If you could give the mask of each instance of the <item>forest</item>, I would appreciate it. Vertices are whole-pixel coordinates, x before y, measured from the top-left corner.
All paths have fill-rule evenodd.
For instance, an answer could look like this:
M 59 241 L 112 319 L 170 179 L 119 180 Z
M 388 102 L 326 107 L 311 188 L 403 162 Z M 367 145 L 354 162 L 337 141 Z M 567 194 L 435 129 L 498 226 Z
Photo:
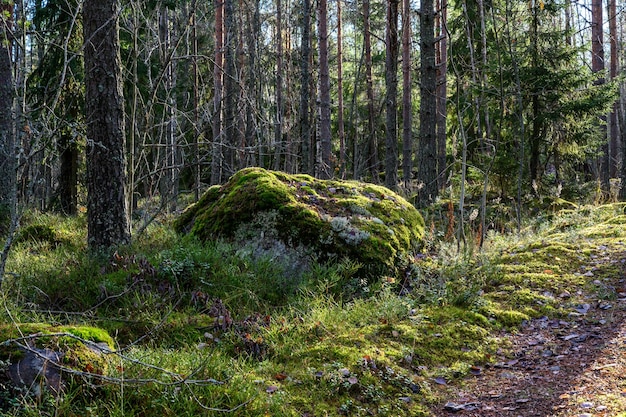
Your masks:
M 265 416 L 513 416 L 626 415 L 625 355 L 626 266 L 626 106 L 623 5 L 614 0 L 386 0 L 382 2 L 343 0 L 213 0 L 0 0 L 0 24 L 0 414 L 10 416 L 185 416 L 208 415 Z
M 9 3 L 3 6 L 2 129 L 7 158 L 14 152 L 17 173 L 15 193 L 20 205 L 72 214 L 87 201 L 85 166 L 89 171 L 89 133 L 87 32 L 98 34 L 97 27 L 87 27 L 94 14 L 114 16 L 116 37 L 109 62 L 118 67 L 119 75 L 106 90 L 120 89 L 120 139 L 123 167 L 119 167 L 129 211 L 136 210 L 139 199 L 159 199 L 162 210 L 176 211 L 181 193 L 199 194 L 209 185 L 221 183 L 242 167 L 257 166 L 326 178 L 359 179 L 401 191 L 419 207 L 429 206 L 443 193 L 457 200 L 466 181 L 484 186 L 483 199 L 502 201 L 520 215 L 524 203 L 545 196 L 576 200 L 594 193 L 600 201 L 619 194 L 622 172 L 623 91 L 620 74 L 622 24 L 615 1 L 586 4 L 567 1 L 496 2 L 468 1 L 423 3 L 391 1 L 382 4 L 366 2 L 295 2 L 110 2 L 108 10 L 82 11 L 82 2 L 58 1 Z M 481 199 L 481 191 L 464 190 L 465 197 Z

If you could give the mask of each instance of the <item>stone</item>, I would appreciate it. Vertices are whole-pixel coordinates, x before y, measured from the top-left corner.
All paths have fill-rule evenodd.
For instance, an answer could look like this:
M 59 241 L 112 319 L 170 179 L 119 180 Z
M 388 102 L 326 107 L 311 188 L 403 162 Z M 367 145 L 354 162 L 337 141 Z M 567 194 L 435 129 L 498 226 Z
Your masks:
M 358 263 L 360 276 L 399 276 L 405 272 L 412 258 L 421 248 L 424 232 L 424 220 L 415 207 L 398 194 L 382 186 L 355 181 L 319 180 L 307 175 L 294 175 L 257 168 L 247 168 L 236 173 L 225 184 L 213 186 L 206 191 L 198 202 L 188 207 L 173 224 L 178 233 L 189 233 L 204 241 L 220 238 L 235 242 L 241 251 L 256 256 L 268 256 L 293 266 L 294 277 L 305 270 L 312 260 L 321 261 L 348 258 Z

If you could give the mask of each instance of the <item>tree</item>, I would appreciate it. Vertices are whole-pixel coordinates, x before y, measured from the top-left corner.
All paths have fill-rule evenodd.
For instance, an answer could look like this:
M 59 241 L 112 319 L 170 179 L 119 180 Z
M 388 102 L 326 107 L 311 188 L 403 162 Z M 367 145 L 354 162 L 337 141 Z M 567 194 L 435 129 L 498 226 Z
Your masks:
M 386 54 L 385 77 L 387 90 L 386 91 L 386 132 L 385 177 L 385 185 L 392 190 L 396 190 L 398 181 L 397 173 L 398 165 L 397 122 L 397 88 L 398 42 L 398 6 L 399 0 L 387 0 L 386 48 Z
M 438 8 L 436 15 L 436 37 L 437 41 L 435 46 L 436 50 L 436 71 L 437 75 L 436 98 L 436 104 L 437 112 L 436 121 L 437 161 L 439 171 L 443 173 L 438 176 L 438 185 L 440 190 L 445 186 L 446 178 L 443 174 L 446 163 L 447 127 L 447 51 L 448 47 L 447 36 L 447 0 L 437 0 Z
M 591 63 L 592 71 L 598 74 L 595 84 L 601 84 L 605 83 L 605 79 L 603 73 L 605 69 L 604 46 L 604 35 L 603 4 L 602 0 L 592 0 L 591 5 L 591 41 L 592 45 L 591 56 Z M 598 157 L 598 162 L 599 168 L 598 177 L 601 181 L 604 190 L 608 192 L 610 157 L 610 149 L 609 144 L 605 137 L 602 142 L 601 149 L 602 155 Z M 605 115 L 602 118 L 602 129 L 605 136 L 606 136 Z
M 402 73 L 403 77 L 402 96 L 403 146 L 403 179 L 405 188 L 408 188 L 412 177 L 413 140 L 412 123 L 411 77 L 411 57 L 410 50 L 411 28 L 410 5 L 410 0 L 402 0 Z
M 283 53 L 282 4 L 281 0 L 276 0 L 276 68 L 275 91 L 276 107 L 274 127 L 274 140 L 275 152 L 274 169 L 279 171 L 281 164 L 281 157 L 283 149 L 283 128 L 285 108 L 284 101 L 284 72 Z
M 12 22 L 11 18 L 13 11 L 11 2 L 3 2 L 0 6 L 0 174 L 3 178 L 0 182 L 0 236 L 5 236 L 9 230 L 15 203 L 15 156 L 14 152 L 15 144 L 13 121 L 13 106 L 14 92 L 11 53 Z
M 433 203 L 438 194 L 437 174 L 436 119 L 436 94 L 437 74 L 435 62 L 435 52 L 434 21 L 435 17 L 433 0 L 422 0 L 420 12 L 420 47 L 421 51 L 420 62 L 421 83 L 420 88 L 420 121 L 418 176 L 422 188 L 419 191 L 417 205 L 424 206 Z
M 224 0 L 215 0 L 215 48 L 213 68 L 214 68 L 213 76 L 214 90 L 212 119 L 212 138 L 213 142 L 212 149 L 211 172 L 211 184 L 217 184 L 223 181 L 223 165 L 224 159 L 222 147 L 222 111 L 224 50 Z
M 619 175 L 618 170 L 620 159 L 620 148 L 621 144 L 619 139 L 618 118 L 618 103 L 615 102 L 609 118 L 609 154 L 610 158 L 609 163 L 609 176 L 614 179 Z M 610 69 L 609 74 L 611 79 L 615 80 L 618 74 L 618 46 L 617 23 L 617 11 L 616 0 L 609 0 L 608 11 L 609 28 L 610 50 Z
M 319 72 L 319 110 L 320 114 L 319 121 L 319 131 L 320 157 L 318 174 L 320 179 L 328 179 L 333 177 L 333 168 L 331 158 L 331 111 L 329 61 L 328 55 L 327 0 L 318 0 L 318 22 Z
M 125 185 L 125 136 L 119 32 L 119 2 L 115 0 L 86 0 L 83 7 L 85 73 L 87 138 L 87 177 L 88 245 L 90 249 L 106 248 L 130 242 L 130 225 L 127 211 Z
M 236 150 L 239 144 L 237 142 L 237 111 L 239 92 L 239 78 L 237 70 L 236 55 L 237 43 L 237 34 L 235 10 L 235 0 L 224 0 L 224 97 L 223 116 L 224 120 L 223 151 L 224 157 L 223 180 L 229 177 L 236 172 L 237 168 L 236 155 Z
M 345 173 L 346 157 L 345 131 L 344 120 L 343 84 L 343 49 L 342 26 L 342 11 L 341 4 L 343 0 L 337 0 L 337 86 L 338 104 L 337 115 L 338 131 L 340 152 L 339 163 L 339 175 L 343 178 Z
M 310 32 L 311 26 L 311 4 L 310 0 L 302 0 L 302 28 L 300 60 L 301 65 L 300 68 L 300 103 L 299 116 L 300 136 L 302 143 L 301 150 L 302 160 L 302 172 L 309 174 L 313 173 L 311 137 L 311 129 L 309 121 L 310 93 L 311 76 L 309 66 L 311 55 L 311 45 L 310 47 L 311 36 Z
M 363 7 L 364 41 L 365 57 L 367 104 L 367 122 L 368 152 L 366 156 L 369 169 L 372 178 L 372 182 L 377 183 L 379 180 L 379 166 L 378 143 L 374 120 L 375 107 L 374 102 L 374 94 L 372 68 L 372 52 L 370 20 L 370 0 L 363 0 Z M 360 173 L 355 160 L 355 175 L 358 179 Z
M 12 19 L 12 2 L 0 3 L 0 173 L 3 179 L 0 183 L 0 237 L 6 237 L 6 243 L 2 252 L 0 263 L 0 287 L 4 279 L 6 262 L 11 245 L 12 233 L 17 223 L 16 214 L 16 184 L 15 137 L 12 117 L 14 92 L 11 55 Z

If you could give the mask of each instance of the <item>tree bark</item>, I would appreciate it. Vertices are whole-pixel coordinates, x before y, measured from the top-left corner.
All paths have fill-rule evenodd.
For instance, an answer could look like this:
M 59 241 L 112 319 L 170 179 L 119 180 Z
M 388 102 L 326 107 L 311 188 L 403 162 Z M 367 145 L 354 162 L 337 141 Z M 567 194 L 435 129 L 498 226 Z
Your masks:
M 386 91 L 386 142 L 385 165 L 385 186 L 392 190 L 396 190 L 398 181 L 397 173 L 398 167 L 397 121 L 397 86 L 398 82 L 397 77 L 398 51 L 398 4 L 399 0 L 387 0 L 386 48 L 386 65 L 385 78 L 387 90 Z
M 618 104 L 617 102 L 612 106 L 612 111 L 609 117 L 609 153 L 610 157 L 609 166 L 609 174 L 611 178 L 617 178 L 619 174 L 618 170 L 620 165 L 621 145 L 619 138 L 618 119 Z M 617 23 L 617 15 L 616 0 L 609 0 L 608 9 L 609 32 L 610 42 L 610 74 L 611 79 L 615 79 L 618 75 L 618 46 Z
M 435 62 L 434 15 L 434 9 L 433 0 L 422 0 L 420 14 L 420 44 L 421 56 L 420 60 L 421 68 L 420 107 L 420 142 L 418 170 L 418 178 L 422 187 L 419 191 L 417 205 L 423 207 L 434 202 L 438 194 L 437 173 L 436 120 L 436 93 L 437 75 Z
M 341 178 L 344 178 L 346 166 L 346 144 L 345 137 L 344 114 L 343 87 L 343 60 L 342 17 L 342 11 L 341 4 L 342 0 L 337 0 L 337 87 L 338 103 L 337 114 L 338 132 L 340 149 L 339 168 L 339 174 Z
M 604 45 L 603 12 L 603 5 L 602 0 L 592 0 L 591 30 L 592 40 L 592 72 L 599 73 L 605 69 Z M 609 180 L 610 150 L 608 140 L 606 137 L 606 129 L 604 126 L 603 131 L 605 136 L 605 140 L 601 147 L 602 156 L 598 157 L 599 173 L 599 177 L 604 191 L 609 191 Z M 595 81 L 596 84 L 602 84 L 606 81 L 603 76 L 599 76 Z
M 224 4 L 223 0 L 215 0 L 215 42 L 214 65 L 214 79 L 213 77 L 214 86 L 212 132 L 212 137 L 213 141 L 212 148 L 211 175 L 211 184 L 218 184 L 222 182 L 223 161 L 224 159 L 222 147 L 222 108 L 223 82 L 224 44 Z
M 327 0 L 318 0 L 318 32 L 319 54 L 319 82 L 320 86 L 319 95 L 319 130 L 320 134 L 319 141 L 320 145 L 319 176 L 322 179 L 330 179 L 333 175 L 333 168 L 331 158 L 331 118 L 330 81 L 328 51 L 327 5 Z
M 60 212 L 66 215 L 75 215 L 77 211 L 78 197 L 78 166 L 79 150 L 76 141 L 67 133 L 62 133 L 57 144 L 60 152 L 59 159 L 58 189 L 57 190 Z
M 436 101 L 437 114 L 436 118 L 437 156 L 438 171 L 441 173 L 438 177 L 438 186 L 440 190 L 444 188 L 446 184 L 446 176 L 442 174 L 446 166 L 447 126 L 447 51 L 448 46 L 447 39 L 447 0 L 437 0 L 438 6 L 436 28 L 437 31 L 436 36 L 439 40 L 436 44 L 436 70 L 437 74 Z
M 12 2 L 4 3 L 0 4 L 0 12 L 3 16 L 0 20 L 0 174 L 3 178 L 0 182 L 0 237 L 5 237 L 9 231 L 15 209 L 16 189 L 15 132 L 13 122 L 13 109 L 14 91 L 11 54 L 12 30 L 12 17 L 13 11 Z M 0 271 L 0 284 L 3 277 L 3 271 Z
M 235 149 L 238 147 L 236 122 L 237 118 L 238 78 L 236 60 L 236 53 L 237 41 L 236 37 L 235 0 L 223 0 L 224 8 L 224 107 L 223 117 L 224 117 L 223 153 L 224 158 L 222 180 L 224 180 L 234 174 L 237 166 Z
M 409 188 L 412 175 L 413 142 L 412 135 L 412 127 L 411 72 L 411 55 L 410 51 L 411 43 L 411 28 L 410 5 L 410 0 L 403 0 L 402 17 L 402 66 L 403 84 L 402 95 L 403 141 L 403 179 L 405 188 Z
M 123 96 L 119 35 L 119 12 L 120 6 L 118 0 L 86 0 L 83 9 L 85 71 L 86 79 L 87 163 L 88 221 L 88 245 L 90 249 L 106 248 L 130 242 L 130 225 L 126 202 L 126 169 Z
M 363 0 L 364 33 L 365 61 L 367 90 L 368 127 L 367 133 L 368 139 L 367 167 L 369 168 L 372 178 L 372 182 L 379 183 L 379 167 L 378 144 L 374 121 L 374 98 L 372 68 L 372 51 L 371 40 L 370 17 L 370 0 Z
M 284 74 L 283 53 L 282 4 L 281 0 L 276 0 L 276 83 L 275 87 L 276 109 L 274 125 L 274 144 L 275 148 L 274 169 L 280 170 L 282 157 L 284 152 L 283 139 L 284 99 Z
M 193 93 L 193 139 L 192 143 L 193 161 L 193 181 L 194 201 L 198 202 L 200 195 L 201 171 L 200 163 L 199 130 L 199 79 L 198 56 L 197 13 L 197 0 L 192 0 L 191 5 L 191 14 L 190 21 L 192 28 L 191 38 L 192 46 L 192 71 Z
M 248 54 L 247 83 L 246 88 L 253 100 L 247 100 L 245 104 L 246 118 L 246 126 L 244 136 L 246 150 L 245 153 L 245 166 L 256 165 L 257 161 L 256 153 L 254 151 L 254 146 L 257 142 L 257 124 L 255 116 L 256 109 L 253 103 L 259 103 L 261 94 L 261 84 L 256 73 L 256 67 L 259 57 L 258 49 L 259 47 L 258 42 L 260 30 L 260 5 L 259 0 L 252 1 L 253 7 L 252 13 L 249 13 L 248 19 L 246 41 Z
M 309 66 L 311 52 L 310 39 L 311 35 L 310 31 L 311 21 L 310 23 L 311 8 L 311 4 L 310 0 L 303 0 L 302 5 L 302 26 L 301 49 L 301 56 L 300 79 L 301 83 L 299 116 L 300 134 L 302 145 L 302 171 L 307 174 L 313 174 L 313 168 L 311 162 L 311 155 L 312 151 L 311 140 L 311 129 L 309 121 L 310 93 L 311 76 Z

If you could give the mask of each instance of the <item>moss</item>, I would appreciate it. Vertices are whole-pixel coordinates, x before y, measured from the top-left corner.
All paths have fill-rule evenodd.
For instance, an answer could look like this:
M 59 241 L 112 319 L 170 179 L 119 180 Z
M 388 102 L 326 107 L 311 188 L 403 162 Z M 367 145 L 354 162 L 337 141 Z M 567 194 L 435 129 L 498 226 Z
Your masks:
M 322 260 L 347 257 L 363 265 L 365 275 L 395 274 L 408 256 L 419 249 L 423 238 L 424 226 L 423 218 L 415 208 L 400 196 L 383 187 L 354 181 L 319 180 L 307 175 L 294 175 L 257 168 L 248 168 L 235 173 L 225 185 L 210 188 L 199 202 L 189 207 L 174 223 L 178 232 L 189 232 L 202 240 L 221 238 L 234 239 L 241 229 L 253 224 L 260 213 L 269 212 L 278 213 L 276 230 L 268 231 L 289 246 L 308 248 Z M 256 225 L 254 229 L 267 233 Z
M 109 349 L 114 349 L 114 341 L 105 330 L 90 326 L 55 326 L 44 323 L 26 323 L 17 325 L 7 324 L 0 325 L 0 339 L 3 343 L 0 348 L 0 359 L 10 359 L 13 363 L 23 356 L 22 348 L 8 342 L 13 339 L 34 336 L 28 340 L 29 346 L 49 349 L 63 353 L 63 364 L 77 370 L 91 373 L 106 374 L 107 364 L 105 358 L 85 345 L 82 340 L 95 343 L 105 343 Z M 70 336 L 57 336 L 62 333 L 71 334 L 83 340 L 76 339 Z
M 33 335 L 38 337 L 33 337 L 34 345 L 41 348 L 52 348 L 59 347 L 63 349 L 78 345 L 82 345 L 82 342 L 70 336 L 59 337 L 55 335 L 65 333 L 70 334 L 87 341 L 95 343 L 105 343 L 110 349 L 114 349 L 114 342 L 112 338 L 105 330 L 90 326 L 55 326 L 44 323 L 24 323 L 19 325 L 7 324 L 0 325 L 0 340 L 5 343 L 12 339 Z

